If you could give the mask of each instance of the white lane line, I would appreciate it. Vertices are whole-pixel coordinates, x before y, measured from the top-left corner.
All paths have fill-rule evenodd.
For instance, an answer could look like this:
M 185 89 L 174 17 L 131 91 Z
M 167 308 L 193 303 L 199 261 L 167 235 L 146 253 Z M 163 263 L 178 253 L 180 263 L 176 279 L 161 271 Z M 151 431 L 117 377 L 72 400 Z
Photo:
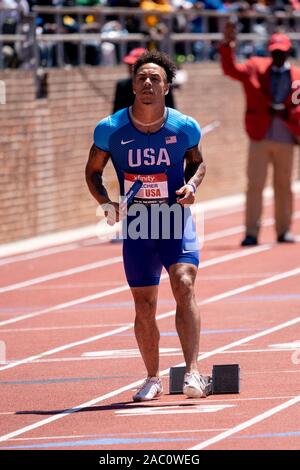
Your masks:
M 0 327 L 38 316 L 67 308 L 101 298 L 111 295 L 126 291 L 130 289 L 127 283 L 122 286 L 116 287 L 117 288 L 107 290 L 94 294 L 76 299 L 39 310 L 35 312 L 14 317 L 0 322 Z M 212 259 L 204 262 L 199 265 L 199 269 L 201 269 L 218 264 L 240 258 L 265 251 L 270 249 L 270 245 L 266 245 L 262 246 L 244 250 L 240 250 L 232 254 L 218 257 Z M 167 279 L 169 274 L 164 274 L 161 276 L 161 280 Z
M 60 244 L 82 240 L 84 239 L 97 237 L 97 225 L 91 225 L 89 226 L 63 232 L 35 237 L 0 246 L 0 257 L 8 257 L 6 256 L 21 254 L 22 257 L 27 252 L 31 252 L 38 249 L 47 248 Z M 196 212 L 198 209 L 210 211 L 217 209 L 227 209 L 228 207 L 232 208 L 237 205 L 237 210 L 240 210 L 240 206 L 244 200 L 244 195 L 238 194 L 239 195 L 228 196 L 201 203 L 201 205 L 198 203 L 194 205 Z M 116 231 L 108 226 L 106 231 L 114 233 Z M 64 247 L 61 246 L 59 249 Z
M 232 261 L 236 259 L 239 259 L 253 254 L 260 253 L 267 250 L 271 249 L 271 245 L 270 244 L 266 244 L 257 247 L 248 249 L 244 251 L 242 250 L 237 251 L 237 252 L 221 256 L 204 261 L 200 263 L 199 268 L 200 269 L 206 268 L 212 266 L 223 263 L 223 262 Z M 168 277 L 165 274 L 164 278 Z
M 37 258 L 51 255 L 63 252 L 71 251 L 76 249 L 80 247 L 81 246 L 77 243 L 71 243 L 66 245 L 35 251 L 30 253 L 18 255 L 13 256 L 4 258 L 5 259 L 0 259 L 0 266 L 5 266 L 3 265 L 11 264 L 16 262 L 25 261 Z
M 112 264 L 122 262 L 122 256 L 120 256 L 93 263 L 91 263 L 77 267 L 57 272 L 20 282 L 1 287 L 0 288 L 0 294 L 3 293 L 27 287 L 63 277 L 71 276 L 72 275 L 106 266 Z M 236 234 L 244 231 L 244 225 L 233 227 L 204 235 L 204 241 L 210 241 L 215 240 Z M 273 218 L 263 222 L 262 226 L 271 226 L 274 222 Z M 294 219 L 300 218 L 300 211 L 294 214 Z M 73 244 L 64 251 L 79 247 Z M 6 260 L 0 260 L 0 266 L 5 263 Z M 22 259 L 28 259 L 29 255 L 24 255 Z M 54 252 L 59 252 L 59 249 L 53 250 L 51 254 Z
M 95 269 L 122 262 L 123 256 L 119 256 L 115 257 L 106 259 L 96 262 L 78 266 L 78 267 L 71 268 L 30 279 L 16 283 L 0 287 L 0 294 L 3 293 L 20 289 L 25 288 L 30 286 L 65 277 Z M 223 238 L 224 234 L 224 230 L 212 233 L 206 237 L 212 237 L 211 239 Z M 229 230 L 234 230 L 234 228 Z
M 143 381 L 143 379 L 129 384 L 88 401 L 71 408 L 53 416 L 46 418 L 7 434 L 0 436 L 0 442 L 3 442 L 43 426 L 56 421 L 65 417 L 84 408 L 90 407 L 128 391 L 140 385 Z M 241 339 L 218 348 L 205 354 L 200 356 L 199 360 L 203 360 L 204 358 L 213 356 L 221 351 L 230 349 L 238 344 L 244 344 L 258 337 L 266 336 L 275 332 L 293 325 L 300 322 L 300 316 L 289 321 L 266 330 L 255 335 L 248 336 Z M 169 368 L 160 373 L 161 377 L 169 373 Z M 184 365 L 182 363 L 177 365 L 177 367 Z
M 103 338 L 124 332 L 133 327 L 134 326 L 133 322 L 125 326 L 94 336 L 78 341 L 71 343 L 52 349 L 36 355 L 28 357 L 19 361 L 0 367 L 0 371 L 15 367 L 26 363 L 31 362 L 42 357 L 48 356 L 71 348 L 96 341 Z
M 229 402 L 259 401 L 282 400 L 294 398 L 294 394 L 290 396 L 268 396 L 264 397 L 232 398 L 226 398 L 226 403 Z M 203 429 L 191 430 L 186 430 L 160 431 L 150 431 L 146 433 L 140 433 L 143 434 L 148 434 L 171 433 L 175 433 L 182 432 L 180 433 L 191 432 L 204 432 L 209 431 L 213 432 L 224 431 L 228 430 L 228 428 L 213 429 Z M 12 440 L 20 441 L 25 440 L 30 440 L 51 439 L 52 437 L 39 437 L 17 438 Z M 225 399 L 213 399 L 209 398 L 209 403 L 219 403 L 224 404 Z M 174 405 L 174 402 L 166 402 L 160 400 L 160 406 L 165 406 Z M 14 410 L 9 412 L 0 412 L 0 415 L 15 415 L 16 413 Z M 194 399 L 189 403 L 192 405 L 199 403 L 201 399 Z M 179 405 L 187 405 L 185 400 L 181 402 L 175 402 Z M 125 435 L 132 434 L 136 434 L 134 433 L 120 433 Z M 132 405 L 134 408 L 134 404 L 132 401 Z M 74 437 L 73 435 L 68 437 Z M 52 438 L 55 439 L 56 437 Z
M 0 246 L 0 258 L 5 258 L 0 261 L 0 266 L 11 263 L 48 255 L 73 249 L 80 248 L 78 241 L 85 240 L 96 236 L 96 225 L 89 226 L 63 232 L 57 232 L 54 234 L 45 235 Z M 243 206 L 245 201 L 245 197 L 244 193 L 234 195 L 210 200 L 195 205 L 195 211 L 199 210 L 209 212 L 217 211 L 217 213 L 209 214 L 205 217 L 209 219 L 220 216 L 219 211 L 223 209 L 231 214 L 243 210 Z M 264 202 L 268 203 L 273 198 L 273 192 L 272 188 L 265 188 L 263 194 Z M 293 191 L 296 196 L 300 191 L 300 182 L 293 181 Z M 72 241 L 76 243 L 65 244 Z
M 96 262 L 90 263 L 61 271 L 56 272 L 52 273 L 13 284 L 8 285 L 0 288 L 0 294 L 2 293 L 11 291 L 23 288 L 37 284 L 69 276 L 87 271 L 92 270 L 111 265 L 122 262 L 122 256 L 116 256 L 118 257 L 109 258 Z
M 84 303 L 104 297 L 126 291 L 129 289 L 128 285 L 124 285 L 119 287 L 100 292 L 101 293 L 94 294 L 76 299 L 49 307 L 32 313 L 26 314 L 19 316 L 6 320 L 0 322 L 0 327 L 5 325 L 15 323 L 27 319 L 42 315 L 43 314 L 50 313 L 55 311 L 60 310 Z
M 51 247 L 61 245 L 61 246 L 67 243 L 73 243 L 78 241 L 96 236 L 96 225 L 89 225 L 91 226 L 80 227 L 80 228 L 39 236 L 6 244 L 0 246 L 0 257 L 5 257 L 19 254 L 23 255 L 27 252 L 31 252 L 33 251 Z
M 154 431 L 140 432 L 140 431 L 128 433 L 103 434 L 70 435 L 68 436 L 49 436 L 39 437 L 23 438 L 19 438 L 11 439 L 10 441 L 27 441 L 50 440 L 71 439 L 86 438 L 97 437 L 101 438 L 116 437 L 133 435 L 136 436 L 142 435 L 171 434 L 176 434 L 180 433 L 182 434 L 199 432 L 201 433 L 225 431 L 228 428 L 221 428 L 215 429 L 213 428 L 207 429 L 201 428 L 203 429 L 180 430 L 158 431 Z
M 116 359 L 116 355 L 108 356 L 87 356 L 75 357 L 77 356 L 69 357 L 64 357 L 44 359 L 35 360 L 33 364 L 51 363 L 87 361 L 96 360 L 100 361 L 108 359 Z M 224 351 L 219 353 L 219 355 L 226 354 L 242 354 L 265 353 L 286 352 L 291 352 L 284 349 L 278 349 L 274 350 L 268 349 L 256 349 L 252 350 L 244 350 Z M 265 374 L 270 373 L 272 374 L 280 372 L 281 373 L 300 373 L 300 370 L 295 370 L 291 371 L 287 370 L 274 371 L 270 370 L 270 371 L 257 372 L 253 372 L 253 374 Z M 174 352 L 162 353 L 162 355 L 170 357 L 183 356 L 182 351 L 178 352 Z M 18 361 L 13 361 L 0 362 L 0 364 L 8 364 L 13 363 Z M 128 356 L 120 355 L 119 359 L 130 357 L 134 357 L 135 356 Z M 140 357 L 140 353 L 138 353 L 135 357 Z M 244 374 L 248 375 L 251 373 L 245 373 Z M 205 354 L 202 352 L 198 354 Z
M 287 343 L 272 344 L 268 345 L 268 347 L 274 350 L 293 350 L 300 349 L 300 340 L 295 340 L 295 341 Z
M 80 325 L 58 326 L 41 327 L 25 328 L 18 328 L 2 329 L 1 328 L 0 333 L 18 332 L 22 332 L 45 331 L 62 330 L 81 329 L 85 329 L 98 328 L 109 327 L 124 326 L 128 324 L 123 322 L 121 323 L 117 323 L 85 324 Z
M 215 232 L 210 233 L 206 235 L 204 233 L 204 242 L 209 241 L 215 240 L 233 235 L 244 232 L 245 228 L 244 224 L 239 226 L 233 227 Z M 274 218 L 270 218 L 268 219 L 267 219 L 262 222 L 262 226 L 266 227 L 274 224 Z M 298 211 L 293 214 L 293 219 L 295 220 L 299 218 L 300 216 L 300 211 Z
M 258 423 L 259 423 L 280 412 L 300 402 L 300 395 L 293 398 L 282 404 L 272 408 L 232 428 L 218 435 L 199 444 L 188 449 L 189 450 L 200 450 L 204 449 L 233 435 Z
M 64 351 L 73 347 L 92 342 L 102 338 L 114 335 L 132 328 L 133 324 L 132 323 L 127 326 L 92 337 L 72 343 L 61 346 L 33 356 L 28 357 L 10 364 L 0 367 L 0 371 L 10 369 L 46 356 L 52 355 L 58 352 Z M 235 289 L 213 297 L 204 300 L 198 303 L 200 306 L 226 298 L 231 295 L 233 296 L 240 292 L 241 289 L 251 290 L 257 287 L 257 282 L 239 289 Z M 265 280 L 263 285 L 269 284 L 278 280 L 285 279 L 288 277 L 296 275 L 300 273 L 300 268 L 298 269 L 283 273 L 279 276 L 274 276 Z M 158 315 L 156 320 L 160 320 L 174 315 L 176 310 L 171 310 L 171 311 Z M 256 333 L 250 337 L 254 339 L 264 335 L 263 331 L 262 333 Z M 210 357 L 210 353 L 204 353 L 201 357 Z M 232 344 L 238 345 L 243 344 L 238 341 Z M 219 351 L 223 351 L 222 347 Z
M 122 256 L 112 258 L 103 260 L 99 262 L 91 263 L 77 267 L 53 273 L 24 281 L 12 284 L 6 286 L 0 287 L 0 294 L 3 293 L 19 289 L 28 287 L 34 285 L 63 277 L 70 276 L 79 273 L 117 263 L 122 262 Z M 244 225 L 233 227 L 204 235 L 204 241 L 210 241 L 215 240 L 236 234 L 244 231 Z M 268 226 L 274 224 L 274 219 L 268 219 L 262 223 L 263 226 Z M 294 219 L 299 218 L 300 216 L 300 211 L 294 214 Z M 4 264 L 5 260 L 0 261 L 0 265 Z
M 82 353 L 81 357 L 99 357 L 103 358 L 107 357 L 118 358 L 127 357 L 125 358 L 135 357 L 139 357 L 140 353 L 139 349 L 122 349 L 120 350 L 110 350 L 86 352 Z M 180 352 L 182 351 L 178 348 L 159 348 L 159 354 L 162 355 L 168 355 L 168 353 Z
M 115 415 L 119 417 L 151 416 L 173 414 L 175 415 L 182 414 L 212 413 L 216 413 L 225 409 L 234 407 L 237 405 L 229 404 L 222 404 L 216 405 L 207 404 L 203 405 L 194 405 L 189 407 L 185 406 L 184 407 L 176 405 L 172 406 L 168 406 L 168 408 L 164 408 L 163 406 L 155 407 L 154 406 L 148 407 L 136 408 L 116 411 Z
M 300 274 L 300 268 L 295 268 L 295 269 L 282 273 L 272 276 L 266 279 L 255 282 L 232 290 L 212 297 L 201 302 L 202 305 L 204 305 L 220 300 L 227 298 L 240 293 L 246 292 L 255 288 L 264 286 L 277 281 L 286 279 L 290 277 L 295 276 Z
M 233 402 L 255 401 L 285 400 L 287 399 L 294 398 L 294 394 L 289 396 L 274 396 L 256 397 L 252 397 L 242 398 L 238 397 L 234 398 L 225 398 L 224 395 L 222 399 L 213 399 L 209 398 L 209 403 L 213 403 L 218 402 L 222 403 Z M 203 400 L 201 399 L 194 399 L 197 400 Z

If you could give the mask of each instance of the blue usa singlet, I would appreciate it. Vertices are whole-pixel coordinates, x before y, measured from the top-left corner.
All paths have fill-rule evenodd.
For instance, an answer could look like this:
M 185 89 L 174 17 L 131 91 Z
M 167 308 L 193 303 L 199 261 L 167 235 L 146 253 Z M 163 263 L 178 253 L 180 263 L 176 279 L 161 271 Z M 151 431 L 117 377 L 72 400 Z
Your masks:
M 168 107 L 164 125 L 155 133 L 144 133 L 135 128 L 130 118 L 129 110 L 126 108 L 98 122 L 94 132 L 94 144 L 100 149 L 110 154 L 119 182 L 121 195 L 125 194 L 138 177 L 144 184 L 135 197 L 134 201 L 148 207 L 154 204 L 166 204 L 173 207 L 177 198 L 176 191 L 184 185 L 184 158 L 186 151 L 198 145 L 201 137 L 200 127 L 194 119 Z M 123 245 L 124 266 L 128 282 L 131 287 L 139 287 L 158 284 L 163 265 L 168 270 L 173 263 L 190 263 L 198 265 L 199 261 L 199 250 L 195 243 L 197 237 L 194 225 L 190 217 L 185 218 L 182 236 L 178 238 L 170 237 L 125 238 Z

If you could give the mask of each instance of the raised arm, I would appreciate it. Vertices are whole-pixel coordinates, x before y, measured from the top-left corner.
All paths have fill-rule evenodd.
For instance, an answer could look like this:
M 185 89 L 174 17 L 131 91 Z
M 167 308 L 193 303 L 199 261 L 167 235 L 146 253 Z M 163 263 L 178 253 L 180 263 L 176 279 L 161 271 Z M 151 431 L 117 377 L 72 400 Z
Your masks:
M 243 81 L 249 76 L 248 68 L 246 64 L 237 64 L 235 60 L 235 55 L 236 33 L 235 26 L 232 22 L 228 21 L 225 26 L 223 41 L 220 47 L 220 53 L 221 63 L 223 70 L 224 74 L 229 76 L 234 79 Z

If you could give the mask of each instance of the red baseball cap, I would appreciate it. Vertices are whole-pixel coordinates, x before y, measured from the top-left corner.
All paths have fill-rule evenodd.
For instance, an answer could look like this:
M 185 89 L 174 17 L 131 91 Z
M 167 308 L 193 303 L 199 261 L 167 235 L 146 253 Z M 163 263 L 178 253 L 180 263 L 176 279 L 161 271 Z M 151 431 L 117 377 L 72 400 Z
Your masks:
M 127 64 L 132 65 L 136 62 L 139 57 L 147 51 L 147 49 L 143 48 L 133 48 L 128 55 L 123 58 L 123 62 Z
M 279 50 L 284 51 L 288 51 L 291 49 L 292 45 L 290 40 L 287 35 L 280 33 L 276 33 L 271 36 L 269 41 L 268 48 L 269 51 Z

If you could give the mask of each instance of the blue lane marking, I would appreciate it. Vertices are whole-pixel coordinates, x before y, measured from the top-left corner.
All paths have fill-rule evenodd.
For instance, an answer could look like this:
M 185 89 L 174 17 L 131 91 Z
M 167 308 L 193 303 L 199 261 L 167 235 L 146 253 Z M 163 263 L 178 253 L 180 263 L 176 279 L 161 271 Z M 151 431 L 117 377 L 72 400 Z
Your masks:
M 237 328 L 235 329 L 215 329 L 217 330 L 209 329 L 203 329 L 201 332 L 201 334 L 219 334 L 234 333 L 245 332 L 260 331 L 263 329 L 259 328 Z
M 175 442 L 179 442 L 195 440 L 195 438 L 104 438 L 102 439 L 73 441 L 55 442 L 33 445 L 21 445 L 17 446 L 1 447 L 1 449 L 12 449 L 51 448 L 68 447 L 91 446 L 102 446 L 115 445 L 138 444 L 154 443 Z
M 239 302 L 262 301 L 277 301 L 296 300 L 300 299 L 300 294 L 275 294 L 273 295 L 266 295 L 244 296 L 237 296 L 234 298 L 223 300 L 229 302 Z M 70 309 L 74 310 L 78 310 L 98 308 L 108 308 L 129 307 L 133 307 L 134 305 L 133 301 L 126 301 L 122 302 L 110 302 L 82 304 L 73 306 L 63 310 L 67 311 Z M 20 312 L 20 309 L 23 313 L 30 312 L 34 312 L 48 307 L 50 305 L 43 305 L 32 307 L 28 306 L 4 307 L 0 307 L 0 315 L 9 313 Z M 174 300 L 170 299 L 161 299 L 158 301 L 162 304 L 167 305 L 174 304 Z
M 63 310 L 67 311 L 71 309 L 74 310 L 80 310 L 85 309 L 87 310 L 97 308 L 105 308 L 128 307 L 134 307 L 133 301 L 123 301 L 125 302 L 120 302 L 92 303 L 75 305 Z M 5 307 L 0 308 L 0 313 L 13 313 L 22 311 L 23 313 L 27 312 L 31 312 L 35 313 L 41 309 L 48 308 L 49 306 L 48 304 L 46 305 L 31 307 L 18 306 L 14 307 Z
M 266 438 L 283 437 L 300 436 L 300 431 L 294 431 L 294 432 L 274 433 L 259 434 L 239 436 L 234 437 L 234 439 L 253 439 Z
M 211 329 L 205 329 L 201 330 L 201 334 L 207 335 L 214 334 L 221 334 L 232 333 L 247 332 L 260 331 L 263 329 L 255 328 L 239 328 L 237 329 L 215 329 L 217 330 Z M 163 336 L 177 336 L 177 332 L 173 331 L 169 332 L 161 332 L 160 335 Z M 134 336 L 134 333 L 122 333 L 117 335 L 115 336 Z
M 80 377 L 68 378 L 46 379 L 25 380 L 11 381 L 0 381 L 0 385 L 26 385 L 42 384 L 46 384 L 63 383 L 70 382 L 93 381 L 113 380 L 126 379 L 132 379 L 137 377 L 129 374 L 125 376 L 109 376 L 87 377 Z
M 72 306 L 68 308 L 64 309 L 65 311 L 74 310 L 87 310 L 97 308 L 101 309 L 102 308 L 112 308 L 127 307 L 134 308 L 134 301 L 125 301 L 123 302 L 108 302 L 81 304 Z M 27 307 L 22 306 L 10 307 L 0 307 L 0 314 L 4 314 L 13 313 L 22 311 L 23 313 L 30 312 L 34 313 L 41 309 L 48 308 L 50 305 L 41 305 L 43 306 Z M 174 300 L 170 299 L 160 299 L 160 304 L 165 305 L 175 305 Z
M 268 301 L 269 302 L 293 300 L 299 300 L 300 298 L 300 294 L 272 294 L 268 295 L 264 295 L 242 296 L 235 296 L 237 297 L 231 299 L 227 299 L 227 301 L 234 302 L 251 302 L 251 301 L 255 302 L 260 301 L 264 302 Z

